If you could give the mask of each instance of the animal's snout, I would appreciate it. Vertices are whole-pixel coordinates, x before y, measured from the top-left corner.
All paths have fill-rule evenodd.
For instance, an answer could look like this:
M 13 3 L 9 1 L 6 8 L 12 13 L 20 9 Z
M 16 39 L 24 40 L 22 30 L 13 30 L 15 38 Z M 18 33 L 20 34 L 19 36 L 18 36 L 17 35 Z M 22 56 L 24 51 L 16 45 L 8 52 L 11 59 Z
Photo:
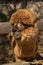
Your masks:
M 20 23 L 14 23 L 16 24 L 12 25 L 12 29 L 13 33 L 15 39 L 21 39 L 21 33 L 23 29 L 24 31 L 24 26 Z
M 12 26 L 12 30 L 13 32 L 20 31 L 24 30 L 24 25 L 20 23 L 16 23 Z M 16 25 L 15 26 L 15 24 L 16 24 Z

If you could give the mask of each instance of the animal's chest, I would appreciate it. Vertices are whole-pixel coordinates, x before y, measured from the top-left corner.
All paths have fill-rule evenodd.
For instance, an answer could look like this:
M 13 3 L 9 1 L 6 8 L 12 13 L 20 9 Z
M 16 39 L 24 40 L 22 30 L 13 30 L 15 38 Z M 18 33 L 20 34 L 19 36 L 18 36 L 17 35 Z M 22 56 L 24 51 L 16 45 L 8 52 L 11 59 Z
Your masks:
M 16 44 L 14 51 L 17 52 L 16 54 L 18 57 L 32 57 L 35 52 L 37 46 L 36 44 L 38 43 L 36 42 L 37 41 L 37 31 L 34 30 L 34 28 L 32 28 L 30 27 L 30 29 L 29 28 L 25 30 L 21 33 L 21 40 L 16 40 L 17 43 Z M 35 29 L 36 29 L 36 28 Z M 16 50 L 16 51 L 15 50 Z

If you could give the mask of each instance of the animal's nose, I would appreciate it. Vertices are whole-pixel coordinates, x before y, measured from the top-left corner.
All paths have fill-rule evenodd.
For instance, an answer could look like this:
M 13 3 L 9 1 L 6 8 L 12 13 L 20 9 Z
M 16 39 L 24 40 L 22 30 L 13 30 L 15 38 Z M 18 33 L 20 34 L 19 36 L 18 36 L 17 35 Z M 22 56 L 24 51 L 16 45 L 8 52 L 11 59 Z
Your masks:
M 15 40 L 16 39 L 20 39 L 21 37 L 21 33 L 19 32 L 15 32 L 14 35 Z

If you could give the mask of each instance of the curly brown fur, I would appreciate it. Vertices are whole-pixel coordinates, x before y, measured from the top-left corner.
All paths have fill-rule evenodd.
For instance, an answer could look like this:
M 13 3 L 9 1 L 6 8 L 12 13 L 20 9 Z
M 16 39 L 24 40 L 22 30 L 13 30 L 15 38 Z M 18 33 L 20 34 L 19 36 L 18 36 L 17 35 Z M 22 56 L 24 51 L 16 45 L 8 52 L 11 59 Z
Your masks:
M 16 61 L 21 61 L 22 58 L 22 61 L 25 57 L 27 59 L 31 59 L 35 58 L 35 57 L 37 53 L 37 38 L 38 30 L 37 26 L 34 22 L 36 18 L 35 19 L 35 15 L 30 11 L 32 10 L 21 9 L 19 10 L 11 16 L 10 22 L 8 23 L 13 24 L 14 28 L 12 29 L 15 29 L 13 32 L 11 44 L 12 42 L 12 45 L 14 45 L 13 51 L 14 49 L 14 54 Z M 14 41 L 15 39 L 15 43 Z M 33 24 L 34 24 L 34 25 L 33 26 Z M 30 26 L 29 27 L 29 25 L 30 25 Z
M 22 22 L 26 24 L 30 24 L 31 25 L 32 24 L 33 25 L 35 18 L 36 18 L 34 14 L 31 10 L 23 9 L 19 9 L 21 10 L 17 10 L 16 13 L 13 13 L 10 20 L 10 24 L 14 24 L 16 22 L 20 22 L 21 23 Z

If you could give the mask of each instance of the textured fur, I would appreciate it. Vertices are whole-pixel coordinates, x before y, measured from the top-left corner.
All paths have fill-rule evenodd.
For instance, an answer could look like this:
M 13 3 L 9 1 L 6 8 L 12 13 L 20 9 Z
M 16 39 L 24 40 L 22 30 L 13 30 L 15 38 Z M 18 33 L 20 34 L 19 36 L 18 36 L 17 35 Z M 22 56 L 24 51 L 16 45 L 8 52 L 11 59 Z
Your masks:
M 17 31 L 16 32 L 14 32 L 14 35 L 12 36 L 12 45 L 14 45 L 13 51 L 14 50 L 14 56 L 15 56 L 16 61 L 21 61 L 21 59 L 32 59 L 36 57 L 36 54 L 37 54 L 37 35 L 38 35 L 38 28 L 37 28 L 37 24 L 34 22 L 36 18 L 35 18 L 35 15 L 33 14 L 33 12 L 31 12 L 30 10 L 26 10 L 26 9 L 21 9 L 17 11 L 16 13 L 15 13 L 11 16 L 10 22 L 9 22 L 10 24 L 14 24 L 15 25 L 15 23 L 19 23 L 17 25 L 20 23 L 20 24 L 23 23 L 22 25 L 21 24 L 19 28 L 22 28 L 23 27 L 23 30 L 22 31 L 20 31 L 20 34 L 18 34 L 18 35 L 16 34 L 15 33 L 17 32 L 18 33 Z M 23 27 L 22 25 L 24 24 L 26 24 L 26 25 L 32 25 L 26 28 Z M 19 39 L 18 38 L 17 39 L 15 35 L 17 35 L 17 36 L 21 34 L 21 35 Z M 18 29 L 17 29 L 18 30 Z M 15 42 L 14 42 L 15 41 Z
M 10 21 L 11 24 L 14 24 L 16 22 L 20 22 L 21 23 L 22 22 L 26 24 L 33 25 L 36 17 L 35 16 L 31 10 L 21 9 L 19 10 L 15 13 L 12 14 Z

